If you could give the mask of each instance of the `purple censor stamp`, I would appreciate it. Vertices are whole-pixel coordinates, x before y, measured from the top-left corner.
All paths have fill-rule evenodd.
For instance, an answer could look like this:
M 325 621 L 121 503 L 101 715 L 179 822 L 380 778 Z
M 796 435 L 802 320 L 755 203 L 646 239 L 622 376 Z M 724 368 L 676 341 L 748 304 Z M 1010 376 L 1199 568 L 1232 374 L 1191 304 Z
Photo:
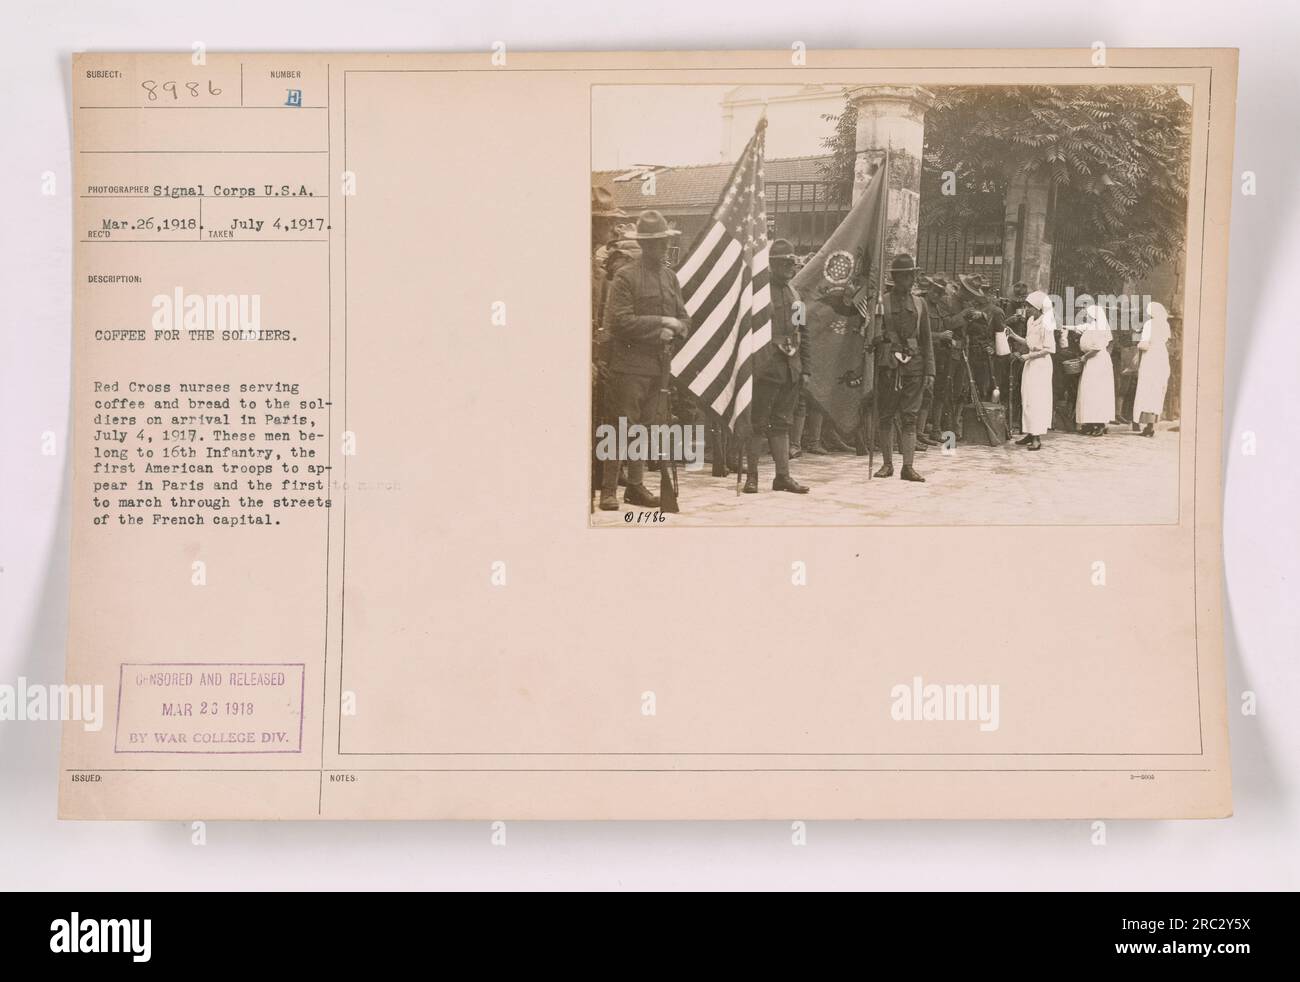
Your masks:
M 115 749 L 117 753 L 247 754 L 262 753 L 301 753 L 302 747 L 305 664 L 299 663 L 123 663 L 120 668 Z

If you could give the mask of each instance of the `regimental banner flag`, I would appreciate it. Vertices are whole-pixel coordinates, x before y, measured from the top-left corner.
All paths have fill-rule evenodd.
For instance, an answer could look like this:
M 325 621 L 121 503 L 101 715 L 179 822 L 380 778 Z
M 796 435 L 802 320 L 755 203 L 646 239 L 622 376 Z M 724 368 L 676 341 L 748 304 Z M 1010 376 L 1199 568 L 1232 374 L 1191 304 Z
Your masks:
M 752 396 L 754 353 L 770 341 L 772 324 L 768 264 L 770 246 L 764 197 L 763 160 L 767 120 L 763 118 L 734 168 L 708 225 L 699 235 L 677 273 L 694 330 L 672 361 L 671 372 L 735 431 L 738 423 L 745 422 Z
M 819 251 L 795 276 L 792 284 L 806 305 L 804 330 L 808 331 L 812 353 L 808 394 L 829 415 L 837 430 L 847 439 L 859 424 L 864 398 L 870 395 L 875 372 L 866 351 L 879 328 L 874 315 L 875 301 L 881 287 L 883 234 L 887 211 L 887 166 L 880 166 L 860 198 Z

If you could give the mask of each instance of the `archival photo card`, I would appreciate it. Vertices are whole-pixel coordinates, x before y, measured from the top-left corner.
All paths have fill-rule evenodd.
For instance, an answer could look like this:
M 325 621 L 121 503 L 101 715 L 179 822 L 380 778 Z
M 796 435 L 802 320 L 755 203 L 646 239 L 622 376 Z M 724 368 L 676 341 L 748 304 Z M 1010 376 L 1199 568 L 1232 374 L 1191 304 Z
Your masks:
M 1222 393 L 1236 52 L 1195 49 L 416 54 L 82 53 L 73 62 L 75 348 L 68 689 L 88 711 L 64 716 L 59 815 L 80 819 L 673 819 L 1222 817 L 1231 813 L 1224 676 L 1221 537 Z

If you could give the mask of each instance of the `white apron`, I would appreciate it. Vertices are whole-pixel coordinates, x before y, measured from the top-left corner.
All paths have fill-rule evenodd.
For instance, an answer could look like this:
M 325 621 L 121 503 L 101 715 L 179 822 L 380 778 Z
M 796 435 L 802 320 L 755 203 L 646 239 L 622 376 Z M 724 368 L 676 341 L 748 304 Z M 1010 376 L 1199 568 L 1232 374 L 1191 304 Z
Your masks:
M 1143 413 L 1150 413 L 1157 416 L 1162 415 L 1170 369 L 1167 344 L 1170 339 L 1168 321 L 1149 320 L 1145 323 L 1141 343 L 1150 345 L 1143 353 L 1139 364 L 1138 379 L 1134 403 L 1134 418 Z
M 1076 422 L 1081 425 L 1110 423 L 1115 413 L 1114 370 L 1107 348 L 1112 336 L 1109 329 L 1091 328 L 1083 331 L 1080 337 L 1080 349 L 1084 352 L 1095 350 L 1099 353 L 1084 361 L 1076 402 Z
M 1035 358 L 1025 362 L 1021 382 L 1022 414 L 1022 428 L 1027 435 L 1041 436 L 1047 433 L 1052 421 L 1054 396 L 1052 383 L 1053 369 L 1053 359 L 1048 355 Z M 1028 324 L 1025 337 L 1029 350 L 1055 352 L 1055 331 L 1045 326 L 1041 317 L 1031 319 Z

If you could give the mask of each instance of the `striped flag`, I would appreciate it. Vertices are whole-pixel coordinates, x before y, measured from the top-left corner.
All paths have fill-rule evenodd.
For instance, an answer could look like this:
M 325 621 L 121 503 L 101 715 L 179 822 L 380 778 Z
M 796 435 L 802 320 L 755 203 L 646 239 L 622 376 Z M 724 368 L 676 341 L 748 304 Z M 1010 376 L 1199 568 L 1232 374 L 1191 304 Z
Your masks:
M 748 409 L 752 398 L 753 355 L 771 339 L 771 304 L 768 267 L 769 244 L 764 196 L 763 166 L 766 120 L 763 116 L 736 166 L 712 215 L 710 224 L 702 231 L 677 273 L 694 331 L 672 361 L 671 372 L 735 431 Z

